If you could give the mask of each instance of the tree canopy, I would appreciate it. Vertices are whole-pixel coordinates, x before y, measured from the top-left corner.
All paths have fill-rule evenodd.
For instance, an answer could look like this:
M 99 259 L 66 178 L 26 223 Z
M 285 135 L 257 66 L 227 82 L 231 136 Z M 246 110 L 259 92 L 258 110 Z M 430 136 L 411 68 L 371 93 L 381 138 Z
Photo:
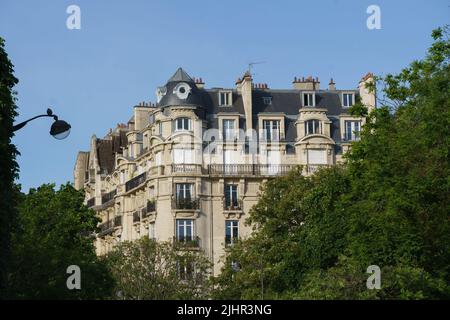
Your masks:
M 226 257 L 223 272 L 216 280 L 218 287 L 214 297 L 239 299 L 256 298 L 343 299 L 426 299 L 450 297 L 450 215 L 449 192 L 450 182 L 449 159 L 450 136 L 449 61 L 450 46 L 447 28 L 433 31 L 434 42 L 423 60 L 413 62 L 398 74 L 377 78 L 376 87 L 381 105 L 369 114 L 364 106 L 357 104 L 352 109 L 353 114 L 368 116 L 359 141 L 354 142 L 343 166 L 322 170 L 310 177 L 303 177 L 299 169 L 289 175 L 269 181 L 262 190 L 260 202 L 251 210 L 249 221 L 255 228 L 251 236 L 234 247 Z M 366 287 L 367 269 L 371 264 L 381 267 L 381 290 L 370 290 Z

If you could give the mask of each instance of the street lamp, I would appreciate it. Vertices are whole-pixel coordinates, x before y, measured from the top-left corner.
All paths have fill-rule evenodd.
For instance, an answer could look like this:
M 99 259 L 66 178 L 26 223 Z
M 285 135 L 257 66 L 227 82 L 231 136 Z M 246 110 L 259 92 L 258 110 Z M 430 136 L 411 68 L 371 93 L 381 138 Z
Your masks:
M 13 131 L 16 131 L 22 128 L 29 122 L 35 119 L 42 117 L 51 117 L 55 120 L 51 127 L 50 132 L 51 135 L 56 139 L 61 140 L 66 138 L 70 133 L 71 125 L 66 122 L 62 120 L 59 120 L 57 116 L 53 114 L 53 112 L 49 107 L 46 114 L 36 116 L 18 124 L 13 126 Z

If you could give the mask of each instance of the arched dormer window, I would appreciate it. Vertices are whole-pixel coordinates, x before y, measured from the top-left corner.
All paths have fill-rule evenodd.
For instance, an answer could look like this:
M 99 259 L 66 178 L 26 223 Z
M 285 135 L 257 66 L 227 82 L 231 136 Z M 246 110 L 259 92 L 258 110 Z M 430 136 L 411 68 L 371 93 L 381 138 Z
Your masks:
M 318 120 L 314 119 L 306 121 L 305 126 L 305 133 L 306 135 L 317 134 L 322 134 L 322 122 Z
M 192 129 L 192 122 L 190 118 L 185 117 L 181 117 L 174 120 L 174 131 L 191 131 Z

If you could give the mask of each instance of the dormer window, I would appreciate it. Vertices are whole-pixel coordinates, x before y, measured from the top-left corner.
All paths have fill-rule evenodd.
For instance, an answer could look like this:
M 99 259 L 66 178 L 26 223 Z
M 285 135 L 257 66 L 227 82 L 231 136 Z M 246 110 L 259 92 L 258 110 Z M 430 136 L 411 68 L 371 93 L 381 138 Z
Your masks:
M 321 121 L 314 119 L 312 120 L 310 120 L 306 121 L 305 126 L 305 133 L 306 135 L 317 134 L 322 134 L 322 126 Z
M 306 107 L 314 107 L 315 105 L 315 93 L 313 92 L 304 92 L 302 96 L 303 102 L 303 106 Z
M 188 131 L 192 130 L 192 126 L 191 119 L 184 117 L 180 118 L 175 119 L 175 131 Z
M 263 101 L 264 104 L 267 105 L 271 105 L 272 103 L 272 97 L 262 97 Z
M 231 106 L 232 104 L 232 92 L 228 91 L 220 91 L 219 94 L 219 106 Z
M 342 101 L 343 107 L 351 107 L 354 103 L 354 93 L 343 93 L 342 96 Z

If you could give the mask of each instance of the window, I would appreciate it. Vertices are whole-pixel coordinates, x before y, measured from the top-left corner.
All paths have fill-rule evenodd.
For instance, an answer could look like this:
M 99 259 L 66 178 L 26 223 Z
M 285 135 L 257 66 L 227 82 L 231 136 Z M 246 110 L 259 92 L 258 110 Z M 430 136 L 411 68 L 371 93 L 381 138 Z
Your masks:
M 189 183 L 179 183 L 181 184 L 176 184 L 176 198 L 178 201 L 181 200 L 190 200 L 192 197 L 192 193 L 193 185 Z
M 178 219 L 180 220 L 176 220 L 176 237 L 177 241 L 185 242 L 192 241 L 194 240 L 193 234 L 194 228 L 193 230 L 194 220 L 190 219 Z
M 313 93 L 303 93 L 303 106 L 306 107 L 314 107 L 315 105 L 315 94 Z
M 179 257 L 179 261 L 178 259 L 177 264 L 178 273 L 180 280 L 186 281 L 193 278 L 194 274 L 194 268 L 195 266 L 194 261 L 190 261 L 187 257 Z
M 267 142 L 268 141 L 279 141 L 280 139 L 280 121 L 278 120 L 263 120 L 263 124 L 264 136 Z
M 359 140 L 361 125 L 361 121 L 345 121 L 345 134 L 344 138 L 346 141 L 350 141 Z
M 346 107 L 351 107 L 354 103 L 354 94 L 352 93 L 343 93 L 343 106 Z
M 235 120 L 223 120 L 223 139 L 227 141 L 230 140 L 234 140 L 235 138 Z
M 153 240 L 156 239 L 155 227 L 155 223 L 153 222 L 149 224 L 149 239 Z
M 175 121 L 175 131 L 179 131 L 188 130 L 186 131 L 192 130 L 191 119 L 184 117 L 180 118 L 177 118 Z
M 313 134 L 322 134 L 322 126 L 320 121 L 318 120 L 307 120 L 305 124 L 305 133 L 306 135 Z
M 271 105 L 272 103 L 272 97 L 262 97 L 263 101 L 264 104 L 267 105 Z
M 308 164 L 327 164 L 327 157 L 326 150 L 316 149 L 309 149 L 307 150 L 308 154 Z
M 176 164 L 190 164 L 194 163 L 194 150 L 190 149 L 173 149 L 172 153 L 173 157 L 173 163 Z
M 239 186 L 232 184 L 226 184 L 225 187 L 225 208 L 228 209 L 235 208 L 237 209 L 239 207 L 238 202 L 238 198 L 237 187 Z
M 222 106 L 230 106 L 232 103 L 232 93 L 230 92 L 223 91 L 219 93 L 219 105 Z
M 160 151 L 161 152 L 157 152 L 155 155 L 155 165 L 157 166 L 161 166 L 162 164 L 162 152 Z
M 236 220 L 227 220 L 226 222 L 225 229 L 226 227 L 225 234 L 225 244 L 227 245 L 231 245 L 235 242 L 236 242 L 239 236 L 239 222 Z

